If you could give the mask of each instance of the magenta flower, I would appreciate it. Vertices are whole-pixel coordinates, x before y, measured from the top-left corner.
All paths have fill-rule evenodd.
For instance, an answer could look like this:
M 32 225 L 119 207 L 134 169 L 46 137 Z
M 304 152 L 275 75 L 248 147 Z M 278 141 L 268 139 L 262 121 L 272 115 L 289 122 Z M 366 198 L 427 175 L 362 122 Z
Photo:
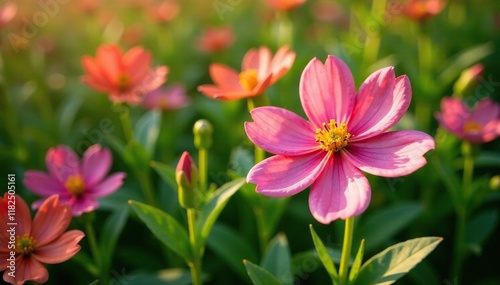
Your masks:
M 179 84 L 173 84 L 168 87 L 163 88 L 161 87 L 155 90 L 150 92 L 145 95 L 142 102 L 142 106 L 147 109 L 153 110 L 153 109 L 166 111 L 169 110 L 173 110 L 183 108 L 189 105 L 191 101 L 189 97 L 186 93 L 185 85 Z
M 461 139 L 474 143 L 483 143 L 491 141 L 499 136 L 500 136 L 500 105 L 492 101 L 488 98 L 483 99 L 477 103 L 472 110 L 468 108 L 466 104 L 458 99 L 450 97 L 442 99 L 441 104 L 442 113 L 437 113 L 436 117 L 442 127 L 455 135 Z
M 368 206 L 371 195 L 370 185 L 362 171 L 375 175 L 387 177 L 395 177 L 410 174 L 426 164 L 423 154 L 434 148 L 434 140 L 428 135 L 419 131 L 407 130 L 385 132 L 398 122 L 407 110 L 411 100 L 411 85 L 406 75 L 395 78 L 393 67 L 383 68 L 370 75 L 356 92 L 352 75 L 345 63 L 330 55 L 324 65 L 316 57 L 304 69 L 300 82 L 300 99 L 309 121 L 285 109 L 274 107 L 261 107 L 250 111 L 254 122 L 245 122 L 245 130 L 252 142 L 267 151 L 276 155 L 264 160 L 253 167 L 247 175 L 248 182 L 257 184 L 256 191 L 267 196 L 282 197 L 297 194 L 311 185 L 311 191 L 309 195 L 309 206 L 313 216 L 321 223 L 329 223 L 339 218 L 344 219 L 361 214 Z
M 84 213 L 92 211 L 97 208 L 99 204 L 96 199 L 101 197 L 108 196 L 120 188 L 125 177 L 125 173 L 121 172 L 117 172 L 106 178 L 105 176 L 111 168 L 112 159 L 110 151 L 96 144 L 87 149 L 84 154 L 81 163 L 73 151 L 66 146 L 60 145 L 49 150 L 46 156 L 46 165 L 48 170 L 48 174 L 40 171 L 32 170 L 25 172 L 24 184 L 31 192 L 46 197 L 33 203 L 33 208 L 38 208 L 46 198 L 54 194 L 59 194 L 61 203 L 70 205 L 73 216 L 79 216 Z

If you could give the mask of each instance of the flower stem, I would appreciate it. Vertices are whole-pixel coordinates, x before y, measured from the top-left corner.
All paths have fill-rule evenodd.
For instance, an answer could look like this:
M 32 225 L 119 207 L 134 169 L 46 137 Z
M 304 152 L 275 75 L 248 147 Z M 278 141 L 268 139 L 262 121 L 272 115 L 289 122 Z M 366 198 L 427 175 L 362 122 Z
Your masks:
M 187 209 L 188 223 L 189 235 L 193 256 L 193 260 L 189 265 L 191 273 L 192 281 L 192 285 L 202 285 L 201 272 L 202 274 L 201 267 L 201 260 L 200 251 L 198 247 L 195 229 L 196 221 L 196 209 L 192 208 Z
M 354 226 L 354 217 L 348 217 L 345 222 L 345 228 L 341 259 L 340 263 L 339 274 L 339 285 L 345 285 L 347 280 L 349 263 L 350 255 L 351 251 L 353 234 Z
M 208 152 L 206 148 L 201 148 L 198 150 L 199 162 L 199 183 L 200 191 L 204 194 L 207 190 L 207 174 L 208 156 Z
M 108 284 L 107 275 L 103 271 L 102 256 L 101 256 L 92 222 L 93 218 L 93 213 L 89 213 L 91 214 L 86 214 L 84 218 L 85 222 L 85 230 L 89 243 L 91 252 L 94 259 L 96 265 L 99 270 L 99 284 Z
M 129 107 L 125 105 L 123 105 L 119 107 L 120 114 L 119 114 L 122 125 L 123 130 L 126 141 L 127 142 L 132 140 L 133 138 L 133 130 L 131 122 L 130 115 Z

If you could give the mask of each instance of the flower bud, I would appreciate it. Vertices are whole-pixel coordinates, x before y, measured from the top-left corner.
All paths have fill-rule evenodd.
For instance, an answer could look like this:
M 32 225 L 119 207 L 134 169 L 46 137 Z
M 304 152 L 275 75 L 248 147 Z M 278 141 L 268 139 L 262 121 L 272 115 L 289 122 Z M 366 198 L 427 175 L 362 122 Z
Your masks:
M 213 135 L 213 127 L 210 122 L 204 119 L 199 119 L 201 120 L 196 121 L 193 128 L 194 138 L 194 144 L 196 148 L 201 149 L 201 148 L 206 149 L 210 148 L 212 146 L 213 140 L 212 133 Z
M 176 180 L 178 187 L 178 194 L 179 204 L 184 208 L 195 208 L 198 192 L 198 170 L 191 157 L 186 150 L 182 155 L 177 166 L 176 171 Z
M 453 87 L 454 92 L 459 98 L 463 98 L 469 95 L 471 95 L 472 91 L 476 88 L 482 75 L 485 67 L 481 64 L 475 64 L 475 65 L 463 71 Z
M 500 175 L 494 175 L 490 180 L 490 189 L 494 191 L 496 191 L 500 190 Z

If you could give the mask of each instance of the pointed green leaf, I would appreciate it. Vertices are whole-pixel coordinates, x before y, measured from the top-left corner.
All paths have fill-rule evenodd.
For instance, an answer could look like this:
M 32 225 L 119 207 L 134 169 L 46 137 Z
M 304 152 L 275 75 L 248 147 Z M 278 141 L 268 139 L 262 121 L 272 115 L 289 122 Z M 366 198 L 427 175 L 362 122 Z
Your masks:
M 158 174 L 166 184 L 170 187 L 175 190 L 177 190 L 177 183 L 175 179 L 175 168 L 167 164 L 156 161 L 152 161 L 151 160 L 150 165 Z
M 124 207 L 120 208 L 117 208 L 106 220 L 103 226 L 102 232 L 100 238 L 100 242 L 103 259 L 103 263 L 105 266 L 109 266 L 111 262 L 114 252 L 116 244 L 122 232 L 127 220 L 129 212 L 129 207 Z
M 432 251 L 442 241 L 442 237 L 425 237 L 421 238 L 418 238 L 399 243 L 388 248 L 371 258 L 365 263 L 361 267 L 358 277 L 354 284 L 357 285 L 387 285 L 392 284 L 407 273 Z
M 291 269 L 291 254 L 285 234 L 280 233 L 273 238 L 270 242 L 264 254 L 263 258 L 260 265 L 272 274 L 283 284 L 288 285 L 293 283 L 294 279 Z
M 154 207 L 135 201 L 129 201 L 129 203 L 132 208 L 151 231 L 162 243 L 181 257 L 187 262 L 192 261 L 192 257 L 188 235 L 185 229 L 179 224 L 177 220 L 168 214 Z
M 338 278 L 338 273 L 333 262 L 331 257 L 323 243 L 313 228 L 312 224 L 309 225 L 313 241 L 314 244 L 319 257 L 321 261 L 329 275 L 332 282 L 333 283 L 337 282 Z
M 246 268 L 248 274 L 254 285 L 281 285 L 281 283 L 269 272 L 265 269 L 247 260 L 243 260 L 243 262 Z
M 466 241 L 468 245 L 472 250 L 476 254 L 481 254 L 482 250 L 482 246 L 486 239 L 491 235 L 495 228 L 497 224 L 498 218 L 498 211 L 495 209 L 490 209 L 481 212 L 470 221 L 467 227 L 466 237 Z
M 140 118 L 136 124 L 134 132 L 134 136 L 137 141 L 144 147 L 149 157 L 152 157 L 160 129 L 161 121 L 161 112 L 154 110 L 147 112 Z
M 358 275 L 359 275 L 359 271 L 362 264 L 363 257 L 364 253 L 364 239 L 362 239 L 359 248 L 350 271 L 348 281 L 349 279 L 349 284 L 354 284 L 355 280 L 356 280 Z
M 196 225 L 196 231 L 201 237 L 202 246 L 206 240 L 209 235 L 212 228 L 216 220 L 233 194 L 235 194 L 240 187 L 245 184 L 245 178 L 240 178 L 224 184 L 220 187 L 208 201 L 204 206 L 198 219 Z
M 255 253 L 255 249 L 251 246 L 247 240 L 243 238 L 240 234 L 231 228 L 221 223 L 216 222 L 207 240 L 208 247 L 225 261 L 228 266 L 232 268 L 235 272 L 239 273 L 242 278 L 246 278 L 247 274 L 244 266 L 242 262 L 243 259 L 255 260 L 259 259 Z
M 409 224 L 422 212 L 423 208 L 420 204 L 412 202 L 408 202 L 406 203 L 402 203 L 391 206 L 378 211 L 369 216 L 365 221 L 361 220 L 356 236 L 358 242 L 362 238 L 366 240 L 365 249 L 368 252 L 374 249 L 378 246 L 387 241 Z

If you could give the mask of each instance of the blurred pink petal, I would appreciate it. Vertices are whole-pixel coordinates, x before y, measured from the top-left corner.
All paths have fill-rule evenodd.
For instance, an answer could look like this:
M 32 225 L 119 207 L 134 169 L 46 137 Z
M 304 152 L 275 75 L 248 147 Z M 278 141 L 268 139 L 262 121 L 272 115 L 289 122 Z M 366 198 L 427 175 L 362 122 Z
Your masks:
M 165 88 L 159 88 L 151 92 L 146 94 L 142 102 L 142 106 L 147 109 L 165 110 L 174 110 L 183 108 L 187 106 L 191 103 L 191 100 L 186 93 L 185 87 L 181 84 L 174 84 Z
M 53 241 L 61 235 L 66 229 L 68 227 L 71 220 L 71 211 L 68 205 L 60 205 L 59 199 L 58 195 L 52 195 L 44 201 L 38 210 L 33 220 L 33 226 L 30 232 L 37 242 L 37 246 L 42 246 Z
M 88 195 L 89 197 L 96 198 L 104 197 L 110 195 L 119 189 L 123 183 L 123 181 L 126 176 L 127 175 L 123 172 L 118 172 L 111 175 L 105 179 L 101 181 L 96 185 L 90 189 L 89 188 Z
M 111 166 L 112 160 L 111 152 L 107 149 L 102 148 L 101 146 L 96 144 L 88 148 L 84 154 L 82 158 L 81 168 L 83 179 L 86 185 L 91 187 L 103 179 L 105 175 L 109 172 Z
M 33 254 L 37 260 L 44 263 L 51 264 L 61 263 L 73 257 L 82 247 L 78 245 L 79 241 L 86 235 L 82 231 L 78 230 L 72 230 L 66 232 L 62 234 L 55 240 L 49 244 L 44 245 L 39 247 Z
M 1 6 L 0 9 L 0 29 L 7 25 L 15 16 L 17 12 L 17 7 L 16 3 L 12 2 L 7 2 Z
M 26 187 L 30 189 L 34 193 L 43 196 L 48 196 L 57 193 L 61 194 L 67 191 L 66 190 L 63 184 L 56 179 L 49 175 L 40 171 L 33 170 L 25 172 L 23 182 Z
M 233 30 L 231 26 L 224 26 L 219 28 L 215 27 L 209 28 L 204 29 L 201 36 L 197 40 L 197 45 L 200 50 L 207 53 L 212 53 L 221 52 L 227 50 L 231 46 L 234 41 L 235 35 Z
M 265 0 L 265 1 L 270 7 L 275 9 L 278 10 L 290 10 L 304 4 L 307 1 L 305 0 Z
M 16 260 L 16 272 L 15 277 L 11 277 L 8 273 L 8 269 L 4 272 L 3 279 L 6 282 L 17 285 L 21 285 L 28 281 L 33 281 L 39 284 L 42 284 L 48 281 L 49 275 L 47 269 L 43 265 L 43 264 L 34 258 L 20 258 Z

